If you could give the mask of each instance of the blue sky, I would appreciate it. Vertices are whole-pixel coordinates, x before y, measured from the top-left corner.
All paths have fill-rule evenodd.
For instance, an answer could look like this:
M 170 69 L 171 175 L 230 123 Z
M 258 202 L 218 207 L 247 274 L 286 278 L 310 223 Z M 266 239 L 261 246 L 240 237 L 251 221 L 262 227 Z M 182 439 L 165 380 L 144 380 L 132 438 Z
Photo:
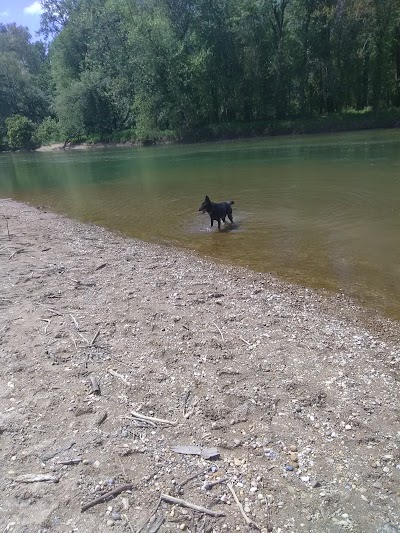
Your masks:
M 7 24 L 15 22 L 16 24 L 28 27 L 33 39 L 36 40 L 35 31 L 39 30 L 40 22 L 40 16 L 41 10 L 40 1 L 30 0 L 0 0 L 0 23 Z

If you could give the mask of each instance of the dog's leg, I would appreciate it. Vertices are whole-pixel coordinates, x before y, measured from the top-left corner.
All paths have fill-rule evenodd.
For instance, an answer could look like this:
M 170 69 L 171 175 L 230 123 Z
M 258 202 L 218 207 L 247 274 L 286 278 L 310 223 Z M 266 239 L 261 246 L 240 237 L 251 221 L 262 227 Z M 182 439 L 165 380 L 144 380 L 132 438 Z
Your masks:
M 214 220 L 211 218 L 211 227 L 213 227 Z
M 218 219 L 218 228 L 220 231 L 221 227 L 221 221 L 222 220 Z
M 232 225 L 234 223 L 233 219 L 232 214 L 229 214 L 228 217 Z

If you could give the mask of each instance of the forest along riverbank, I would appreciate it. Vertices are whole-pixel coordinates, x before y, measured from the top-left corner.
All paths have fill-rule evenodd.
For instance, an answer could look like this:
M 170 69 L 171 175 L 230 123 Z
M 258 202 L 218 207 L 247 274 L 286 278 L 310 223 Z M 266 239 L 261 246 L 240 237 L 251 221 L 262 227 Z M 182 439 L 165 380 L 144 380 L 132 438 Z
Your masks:
M 0 375 L 1 511 L 7 531 L 109 531 L 148 531 L 151 524 L 160 531 L 245 531 L 247 518 L 266 531 L 398 531 L 400 518 L 399 391 L 399 323 L 371 318 L 344 296 L 334 296 L 286 284 L 244 269 L 224 267 L 190 253 L 133 240 L 90 225 L 86 225 L 12 201 L 0 200 L 2 216 L 0 238 L 0 334 L 2 371 Z

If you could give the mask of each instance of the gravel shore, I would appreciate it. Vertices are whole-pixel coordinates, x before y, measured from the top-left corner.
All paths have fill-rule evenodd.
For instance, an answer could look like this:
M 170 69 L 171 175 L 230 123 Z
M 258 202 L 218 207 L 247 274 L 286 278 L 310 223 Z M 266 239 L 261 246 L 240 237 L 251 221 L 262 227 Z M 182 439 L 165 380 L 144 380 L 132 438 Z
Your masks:
M 1 532 L 164 532 L 175 531 L 202 532 L 247 531 L 257 526 L 264 532 L 319 532 L 343 531 L 393 533 L 400 531 L 400 482 L 399 323 L 372 315 L 345 297 L 288 284 L 241 268 L 224 266 L 181 250 L 145 243 L 10 200 L 0 200 L 0 348 L 2 371 L 0 375 L 0 500 Z M 207 509 L 201 511 L 168 501 L 170 496 Z M 106 502 L 95 500 L 114 490 Z M 231 490 L 242 505 L 242 513 Z

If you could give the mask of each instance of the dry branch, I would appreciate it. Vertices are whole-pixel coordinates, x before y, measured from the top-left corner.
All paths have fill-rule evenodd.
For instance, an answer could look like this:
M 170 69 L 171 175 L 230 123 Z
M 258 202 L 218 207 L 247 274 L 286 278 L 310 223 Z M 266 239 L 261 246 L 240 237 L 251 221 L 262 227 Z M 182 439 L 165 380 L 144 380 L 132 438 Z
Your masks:
M 153 423 L 157 423 L 171 425 L 177 425 L 177 421 L 173 421 L 152 417 L 150 417 L 142 414 L 135 411 L 131 411 L 132 416 L 137 419 Z
M 100 333 L 100 329 L 99 329 L 92 339 L 90 343 L 90 345 L 94 345 L 95 342 Z
M 220 512 L 214 511 L 201 506 L 196 505 L 181 499 L 173 497 L 169 495 L 165 494 L 161 494 L 160 499 L 168 503 L 174 504 L 189 508 L 207 515 L 215 517 L 222 517 L 226 515 Z
M 227 485 L 229 489 L 232 494 L 235 501 L 247 525 L 252 527 L 260 531 L 261 529 L 260 527 L 247 516 L 244 510 L 242 505 L 239 500 L 235 492 L 231 483 L 228 483 Z
M 122 485 L 109 492 L 90 502 L 89 502 L 81 507 L 81 512 L 84 512 L 90 508 L 96 505 L 107 501 L 114 498 L 116 496 L 123 492 L 130 490 L 132 490 L 133 486 L 133 484 L 132 483 L 128 484 Z
M 218 325 L 214 323 L 214 325 L 218 330 L 221 336 L 222 341 L 225 342 L 225 340 L 223 334 L 221 330 L 218 326 Z

